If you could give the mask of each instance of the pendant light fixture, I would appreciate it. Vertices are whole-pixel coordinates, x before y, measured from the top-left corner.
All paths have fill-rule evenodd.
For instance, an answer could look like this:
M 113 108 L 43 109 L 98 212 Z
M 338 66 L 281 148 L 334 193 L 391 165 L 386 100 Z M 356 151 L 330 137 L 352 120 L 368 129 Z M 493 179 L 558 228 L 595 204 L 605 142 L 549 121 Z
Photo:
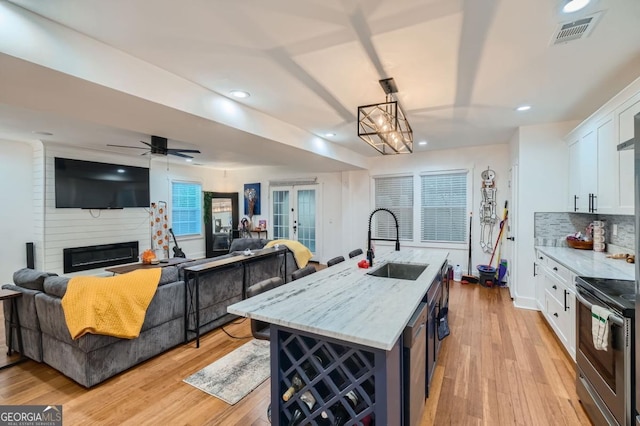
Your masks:
M 386 101 L 381 103 L 366 105 L 358 107 L 358 136 L 383 155 L 392 154 L 413 153 L 413 132 L 404 112 L 394 95 L 398 91 L 393 78 L 378 80 L 386 95 Z

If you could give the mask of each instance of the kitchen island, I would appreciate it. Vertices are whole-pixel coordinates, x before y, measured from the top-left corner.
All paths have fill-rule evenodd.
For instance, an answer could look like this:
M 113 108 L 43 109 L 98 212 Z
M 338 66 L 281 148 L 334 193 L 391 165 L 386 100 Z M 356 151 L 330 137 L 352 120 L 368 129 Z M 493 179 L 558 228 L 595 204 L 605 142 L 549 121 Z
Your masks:
M 347 424 L 364 421 L 369 416 L 374 415 L 377 424 L 400 425 L 402 420 L 402 333 L 415 311 L 425 299 L 432 282 L 440 283 L 442 270 L 447 258 L 448 252 L 424 249 L 408 248 L 397 252 L 377 253 L 372 269 L 359 269 L 357 264 L 364 256 L 354 258 L 228 307 L 228 312 L 271 323 L 271 354 L 272 424 L 286 424 L 298 410 L 307 420 L 320 424 L 327 419 L 331 421 L 338 411 L 346 411 L 351 420 Z M 414 280 L 372 276 L 368 274 L 389 262 L 427 265 L 426 269 Z M 306 384 L 286 402 L 280 397 L 291 385 L 296 372 Z M 308 391 L 316 402 L 310 407 L 299 398 Z M 346 397 L 356 395 L 357 403 L 351 404 Z

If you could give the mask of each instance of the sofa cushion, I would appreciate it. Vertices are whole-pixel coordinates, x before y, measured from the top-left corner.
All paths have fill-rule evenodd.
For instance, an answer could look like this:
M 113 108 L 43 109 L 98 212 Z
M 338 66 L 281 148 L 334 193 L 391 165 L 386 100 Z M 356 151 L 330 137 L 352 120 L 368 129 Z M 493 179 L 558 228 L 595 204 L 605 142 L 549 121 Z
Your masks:
M 179 281 L 178 267 L 174 266 L 168 266 L 162 268 L 161 276 L 159 282 L 159 286 L 170 283 L 174 282 Z
M 261 249 L 266 245 L 269 240 L 260 238 L 239 238 L 232 240 L 229 250 L 230 253 L 238 251 L 243 251 L 247 249 L 255 250 Z
M 44 292 L 50 295 L 62 298 L 66 292 L 67 286 L 69 279 L 68 277 L 60 276 L 53 276 L 51 277 L 47 277 L 44 282 Z
M 48 294 L 62 298 L 65 295 L 69 279 L 68 277 L 52 276 L 44 279 L 43 291 Z M 175 266 L 168 266 L 162 268 L 160 279 L 158 286 L 160 286 L 178 281 L 179 281 L 178 272 L 178 268 Z
M 46 278 L 53 276 L 57 276 L 57 274 L 38 271 L 28 268 L 24 268 L 17 271 L 13 274 L 13 281 L 15 285 L 25 288 L 33 290 L 43 291 L 43 285 Z

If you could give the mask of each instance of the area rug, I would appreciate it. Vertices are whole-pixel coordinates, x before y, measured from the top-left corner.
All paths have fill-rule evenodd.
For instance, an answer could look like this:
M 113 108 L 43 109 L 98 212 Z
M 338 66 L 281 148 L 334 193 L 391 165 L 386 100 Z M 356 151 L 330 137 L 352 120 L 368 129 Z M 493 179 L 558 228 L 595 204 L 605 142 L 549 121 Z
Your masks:
M 263 382 L 270 376 L 269 347 L 269 341 L 253 339 L 206 367 L 183 380 L 184 382 L 193 386 L 232 405 L 238 402 Z

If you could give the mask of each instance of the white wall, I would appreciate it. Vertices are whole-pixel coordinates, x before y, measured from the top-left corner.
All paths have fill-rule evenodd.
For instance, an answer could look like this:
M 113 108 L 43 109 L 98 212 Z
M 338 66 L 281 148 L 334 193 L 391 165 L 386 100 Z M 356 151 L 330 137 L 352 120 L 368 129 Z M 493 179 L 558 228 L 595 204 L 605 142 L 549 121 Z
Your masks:
M 482 180 L 479 174 L 488 167 L 496 172 L 497 200 L 497 213 L 500 218 L 503 212 L 504 202 L 511 196 L 508 185 L 509 155 L 509 147 L 506 143 L 487 146 L 453 149 L 393 156 L 375 157 L 370 160 L 368 173 L 352 173 L 351 198 L 355 203 L 349 211 L 349 215 L 359 219 L 355 224 L 355 233 L 350 242 L 351 246 L 361 241 L 361 245 L 366 246 L 368 218 L 373 206 L 372 193 L 372 180 L 373 176 L 411 173 L 416 175 L 422 172 L 467 169 L 471 174 L 472 186 L 468 188 L 471 195 L 470 207 L 474 215 L 472 235 L 472 260 L 471 265 L 472 273 L 477 274 L 476 266 L 480 264 L 488 264 L 492 254 L 483 252 L 480 247 L 479 211 L 481 198 L 480 188 Z M 466 274 L 468 262 L 468 243 L 440 245 L 419 243 L 407 243 L 401 242 L 401 246 L 422 246 L 440 248 L 445 248 L 450 251 L 449 259 L 452 264 L 460 264 Z M 414 217 L 419 219 L 419 199 L 414 199 Z M 493 229 L 493 245 L 498 234 L 498 223 Z M 377 247 L 385 244 L 379 242 Z
M 294 174 L 275 168 L 257 168 L 228 173 L 227 179 L 235 183 L 223 189 L 218 188 L 214 190 L 237 191 L 241 194 L 245 183 L 260 182 L 262 195 L 262 214 L 253 219 L 266 218 L 271 227 L 269 191 L 269 180 L 292 178 L 317 177 L 322 195 L 321 230 L 322 254 L 319 260 L 323 262 L 334 256 L 343 255 L 356 248 L 366 250 L 368 218 L 373 208 L 372 189 L 372 177 L 379 175 L 414 173 L 445 170 L 470 169 L 472 181 L 470 206 L 474 213 L 471 271 L 477 274 L 476 265 L 489 263 L 491 253 L 483 253 L 480 248 L 480 233 L 478 215 L 480 204 L 481 172 L 490 166 L 496 173 L 498 215 L 502 216 L 504 201 L 510 197 L 510 191 L 508 187 L 509 153 L 509 146 L 505 144 L 416 153 L 410 155 L 382 156 L 370 159 L 369 170 L 307 175 Z M 450 263 L 460 264 L 466 272 L 468 260 L 468 244 L 449 245 L 444 246 L 450 253 Z M 402 242 L 403 246 L 424 246 L 440 248 L 443 246 Z M 497 223 L 494 228 L 493 236 L 494 244 L 499 229 Z M 378 243 L 379 249 L 385 249 L 385 243 Z M 419 209 L 419 200 L 416 200 L 416 215 Z M 243 214 L 242 201 L 239 214 Z
M 2 204 L 0 211 L 0 235 L 2 235 L 2 248 L 0 259 L 0 284 L 11 283 L 13 272 L 26 266 L 26 252 L 25 243 L 35 241 L 34 229 L 33 204 L 33 146 L 28 143 L 0 140 L 0 197 Z
M 567 205 L 568 183 L 568 148 L 563 138 L 578 122 L 558 123 L 520 127 L 518 139 L 512 142 L 517 143 L 518 153 L 517 163 L 519 168 L 518 190 L 517 225 L 515 232 L 515 248 L 517 255 L 516 276 L 514 280 L 514 301 L 516 306 L 536 309 L 535 290 L 533 278 L 534 246 L 534 212 L 547 211 L 565 211 Z
M 373 201 L 371 197 L 372 182 L 368 170 L 352 171 L 343 173 L 343 240 L 343 250 L 347 253 L 357 248 L 361 248 L 365 253 L 367 248 L 367 232 L 368 218 L 373 207 Z
M 39 240 L 38 222 L 42 221 L 41 229 L 46 229 L 46 241 L 50 249 L 54 233 L 51 229 L 52 211 L 51 186 L 47 187 L 47 204 L 39 218 L 38 193 L 43 192 L 36 169 L 38 164 L 47 164 L 56 152 L 75 158 L 130 164 L 150 166 L 151 199 L 170 201 L 170 183 L 172 179 L 201 182 L 204 191 L 238 192 L 241 200 L 244 183 L 260 182 L 262 186 L 262 214 L 254 219 L 267 218 L 270 227 L 269 180 L 317 177 L 322 199 L 321 224 L 322 262 L 336 255 L 345 255 L 354 248 L 366 248 L 367 221 L 372 208 L 372 176 L 379 175 L 457 169 L 471 169 L 473 181 L 471 206 L 474 213 L 472 273 L 477 264 L 487 264 L 491 255 L 480 251 L 478 212 L 480 204 L 480 173 L 489 166 L 496 171 L 498 211 L 501 216 L 504 200 L 511 198 L 508 183 L 511 151 L 508 144 L 428 152 L 409 155 L 377 157 L 370 159 L 370 170 L 303 175 L 272 168 L 254 168 L 241 171 L 226 172 L 189 165 L 168 164 L 165 160 L 155 159 L 149 164 L 147 157 L 123 156 L 110 156 L 103 153 L 56 147 L 47 147 L 47 155 L 37 154 L 43 150 L 29 144 L 1 141 L 0 172 L 3 200 L 9 200 L 2 211 L 5 219 L 1 223 L 7 249 L 0 259 L 3 267 L 0 272 L 8 283 L 13 271 L 25 265 L 24 242 Z M 525 306 L 528 298 L 534 299 L 534 292 L 528 285 L 532 272 L 527 269 L 533 256 L 533 211 L 563 211 L 566 191 L 566 179 L 547 173 L 552 170 L 567 171 L 566 147 L 562 138 L 574 123 L 523 127 L 510 143 L 517 144 L 517 159 L 520 163 L 521 202 L 517 243 L 521 261 L 516 279 L 517 297 Z M 148 212 L 144 209 L 131 209 L 140 211 L 125 220 L 137 222 L 132 233 L 140 240 L 141 250 L 149 247 Z M 178 242 L 189 257 L 204 257 L 204 236 L 191 239 L 182 239 Z M 449 249 L 451 263 L 467 267 L 467 246 Z M 88 222 L 97 225 L 85 229 L 85 234 L 94 235 L 102 233 L 103 221 L 82 217 Z M 48 271 L 61 272 L 62 266 L 46 261 Z M 36 245 L 37 268 L 45 255 Z M 128 209 L 112 212 L 129 215 Z M 74 216 L 63 220 L 77 221 Z M 23 212 L 35 212 L 35 217 Z M 241 201 L 240 214 L 244 214 Z M 545 166 L 542 175 L 540 164 Z M 122 218 L 111 218 L 117 222 Z
M 349 185 L 343 173 L 311 173 L 307 174 L 293 173 L 281 168 L 263 167 L 230 172 L 226 173 L 227 177 L 223 186 L 216 185 L 215 191 L 234 192 L 239 192 L 239 214 L 241 218 L 244 214 L 244 184 L 260 182 L 261 186 L 261 214 L 253 216 L 253 221 L 256 225 L 260 219 L 266 219 L 270 238 L 272 237 L 272 228 L 270 190 L 269 181 L 308 178 L 317 178 L 317 188 L 320 199 L 318 201 L 322 208 L 318 213 L 318 245 L 314 259 L 323 263 L 330 258 L 340 255 L 345 255 L 349 252 L 344 247 L 343 200 L 345 196 L 343 192 L 343 185 Z
M 164 201 L 168 202 L 170 208 L 172 199 L 171 188 L 171 181 L 181 181 L 196 182 L 201 184 L 203 191 L 233 192 L 236 190 L 232 186 L 229 179 L 225 176 L 225 172 L 191 165 L 169 164 L 164 159 L 157 159 L 151 162 L 150 175 L 151 202 Z M 188 258 L 201 258 L 205 256 L 205 247 L 204 224 L 203 223 L 201 236 L 190 237 L 178 237 L 178 244 Z M 173 256 L 172 251 L 170 251 L 170 256 Z M 173 242 L 169 245 L 173 248 Z M 147 241 L 147 246 L 151 243 Z
M 64 274 L 63 257 L 63 250 L 67 248 L 134 241 L 138 241 L 140 254 L 150 246 L 149 212 L 147 208 L 130 208 L 110 210 L 89 210 L 77 208 L 55 208 L 55 173 L 54 158 L 58 157 L 143 167 L 149 167 L 149 161 L 146 157 L 132 156 L 124 156 L 88 150 L 81 150 L 59 145 L 47 144 L 45 148 L 44 165 L 44 179 L 45 201 L 43 213 L 44 227 L 44 242 L 41 254 L 43 263 L 39 263 L 44 271 L 72 276 L 82 274 L 99 272 L 103 269 Z
M 2 198 L 5 202 L 1 224 L 3 235 L 7 236 L 7 248 L 0 260 L 2 267 L 0 273 L 6 282 L 10 282 L 12 273 L 19 268 L 26 266 L 25 242 L 34 241 L 36 248 L 36 269 L 63 274 L 63 248 L 131 241 L 138 241 L 140 253 L 150 247 L 149 209 L 145 208 L 128 208 L 117 210 L 56 209 L 55 202 L 54 157 L 59 157 L 120 164 L 150 168 L 150 181 L 151 201 L 171 201 L 171 180 L 193 181 L 201 183 L 204 191 L 223 190 L 225 183 L 224 172 L 195 166 L 169 163 L 161 158 L 117 155 L 98 151 L 83 150 L 55 144 L 45 146 L 14 142 L 1 141 L 2 149 L 0 156 L 0 180 L 2 184 Z M 187 256 L 194 258 L 205 257 L 204 226 L 201 236 L 180 239 L 179 244 Z M 67 275 L 101 273 L 101 269 L 64 274 Z

